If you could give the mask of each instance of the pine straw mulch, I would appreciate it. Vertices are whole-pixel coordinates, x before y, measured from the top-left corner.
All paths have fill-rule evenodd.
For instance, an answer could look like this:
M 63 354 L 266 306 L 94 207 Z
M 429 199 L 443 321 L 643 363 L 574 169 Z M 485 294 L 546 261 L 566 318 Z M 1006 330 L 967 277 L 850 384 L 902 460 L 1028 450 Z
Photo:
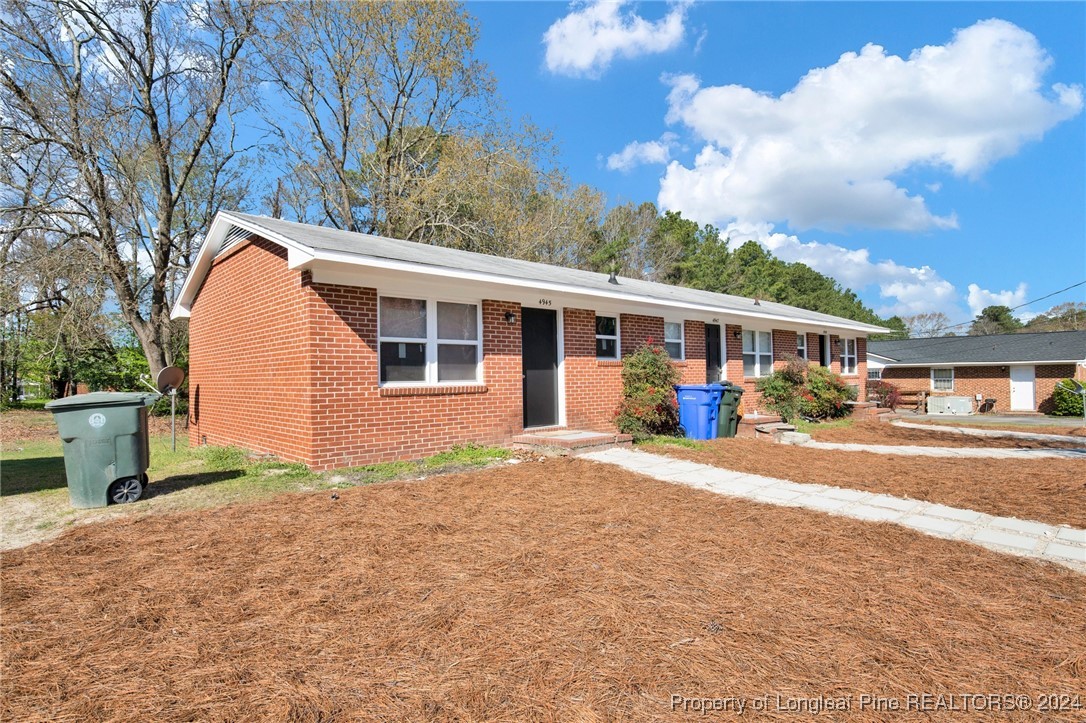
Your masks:
M 327 493 L 284 496 L 265 503 L 90 526 L 73 530 L 54 542 L 5 554 L 2 563 L 3 642 L 2 713 L 4 719 L 209 720 L 485 719 L 514 721 L 672 718 L 671 696 L 856 695 L 1081 692 L 1086 684 L 1086 584 L 1074 572 L 891 526 L 743 502 L 580 460 L 558 459 L 483 472 L 340 491 L 338 502 Z M 928 720 L 928 714 L 905 712 L 893 720 Z M 872 719 L 854 703 L 853 713 L 833 718 Z M 765 717 L 794 721 L 795 713 Z
M 663 444 L 643 445 L 644 450 L 738 471 L 806 483 L 814 483 L 894 495 L 980 511 L 991 515 L 1009 516 L 1086 528 L 1086 459 L 1046 459 L 1024 460 L 911 457 L 874 453 L 816 449 L 749 439 L 717 439 L 695 449 Z
M 1017 439 L 1008 437 L 984 437 L 968 435 L 951 431 L 926 430 L 896 426 L 889 423 L 874 421 L 859 421 L 847 427 L 814 427 L 810 434 L 815 441 L 842 443 L 958 447 L 1020 448 L 1039 449 L 1086 449 L 1086 437 L 1082 442 Z

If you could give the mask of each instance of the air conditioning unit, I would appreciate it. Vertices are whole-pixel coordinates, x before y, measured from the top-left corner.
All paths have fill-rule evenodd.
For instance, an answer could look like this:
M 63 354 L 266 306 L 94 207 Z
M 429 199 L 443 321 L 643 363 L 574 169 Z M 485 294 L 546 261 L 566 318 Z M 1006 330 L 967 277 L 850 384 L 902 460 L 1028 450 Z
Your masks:
M 927 414 L 968 415 L 973 414 L 973 401 L 970 397 L 958 396 L 933 396 L 927 398 Z

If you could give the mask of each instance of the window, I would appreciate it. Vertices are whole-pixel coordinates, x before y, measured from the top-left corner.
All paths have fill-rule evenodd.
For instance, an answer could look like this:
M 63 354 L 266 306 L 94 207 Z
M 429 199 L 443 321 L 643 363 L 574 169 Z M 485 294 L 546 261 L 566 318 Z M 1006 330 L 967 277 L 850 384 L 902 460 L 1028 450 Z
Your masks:
M 773 358 L 772 353 L 772 337 L 771 332 L 744 330 L 742 334 L 743 348 L 743 364 L 745 377 L 757 377 L 768 376 L 772 371 Z
M 841 349 L 841 375 L 853 375 L 857 373 L 857 344 L 856 339 L 844 338 L 840 339 Z
M 869 367 L 867 377 L 870 380 L 882 380 L 882 375 L 883 370 L 881 367 L 877 368 Z
M 665 322 L 664 327 L 664 346 L 670 358 L 674 360 L 684 360 L 684 324 L 681 322 Z
M 618 318 L 610 316 L 596 316 L 596 351 L 598 359 L 619 359 L 619 337 Z
M 478 305 L 391 297 L 379 297 L 379 351 L 381 383 L 444 383 L 480 381 L 481 343 L 479 329 Z
M 953 368 L 933 368 L 931 371 L 932 387 L 933 391 L 953 391 L 954 387 L 954 372 Z
M 806 333 L 797 333 L 797 352 L 796 356 L 808 361 Z

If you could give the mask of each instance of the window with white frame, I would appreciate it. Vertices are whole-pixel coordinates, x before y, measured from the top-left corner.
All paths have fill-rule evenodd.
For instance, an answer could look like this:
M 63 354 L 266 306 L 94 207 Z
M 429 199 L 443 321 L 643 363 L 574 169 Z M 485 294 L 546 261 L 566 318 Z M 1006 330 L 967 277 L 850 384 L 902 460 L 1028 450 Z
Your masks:
M 379 297 L 378 335 L 380 384 L 415 383 L 432 384 L 474 382 L 481 381 L 481 363 L 482 352 L 478 304 L 445 302 L 432 300 Z
M 932 368 L 931 373 L 932 387 L 933 391 L 953 391 L 954 387 L 954 372 L 953 368 Z
M 772 373 L 773 358 L 772 349 L 772 332 L 745 330 L 742 332 L 744 377 L 758 377 L 767 376 Z
M 681 322 L 665 322 L 664 327 L 664 346 L 669 356 L 673 360 L 684 360 L 684 324 Z
M 598 359 L 619 359 L 619 333 L 618 318 L 614 316 L 596 316 L 596 351 Z
M 797 341 L 796 345 L 797 351 L 796 356 L 808 361 L 807 344 L 806 333 L 801 332 L 797 334 Z
M 840 340 L 841 350 L 841 375 L 853 375 L 857 373 L 857 340 L 853 338 L 843 338 Z
M 873 367 L 868 368 L 867 378 L 870 380 L 882 380 L 882 375 L 883 369 L 880 367 L 877 368 Z

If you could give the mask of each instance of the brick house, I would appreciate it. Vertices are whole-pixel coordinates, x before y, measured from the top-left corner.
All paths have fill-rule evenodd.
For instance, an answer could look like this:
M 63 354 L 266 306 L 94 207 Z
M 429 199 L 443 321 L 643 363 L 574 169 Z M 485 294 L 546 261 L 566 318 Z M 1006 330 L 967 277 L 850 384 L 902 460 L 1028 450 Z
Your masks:
M 984 406 L 983 412 L 1051 412 L 1054 387 L 1062 379 L 1086 380 L 1086 331 L 1068 331 L 974 336 L 963 336 L 871 342 L 868 347 L 868 374 L 870 379 L 883 379 L 906 391 L 924 392 L 936 397 L 958 397 L 967 399 L 971 411 L 977 411 L 986 400 L 993 400 Z
M 563 428 L 611 432 L 621 389 L 621 358 L 650 338 L 665 345 L 687 384 L 727 379 L 745 386 L 744 409 L 750 415 L 761 411 L 754 384 L 793 353 L 833 369 L 864 393 L 866 378 L 866 336 L 882 328 L 774 303 L 348 232 L 225 211 L 215 218 L 172 312 L 190 320 L 190 436 L 193 444 L 235 445 L 324 469 L 425 456 L 464 442 L 499 444 L 528 429 Z

